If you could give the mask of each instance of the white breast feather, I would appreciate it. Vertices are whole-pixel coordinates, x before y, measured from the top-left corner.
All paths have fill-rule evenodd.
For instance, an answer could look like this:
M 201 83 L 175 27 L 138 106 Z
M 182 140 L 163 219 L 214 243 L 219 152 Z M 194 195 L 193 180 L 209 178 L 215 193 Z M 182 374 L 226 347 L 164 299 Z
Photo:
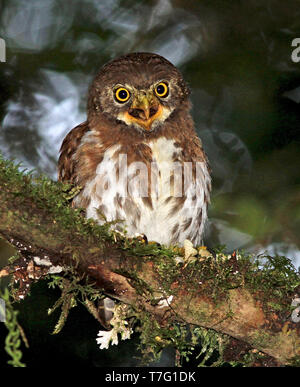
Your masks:
M 116 167 L 118 161 L 112 158 L 120 148 L 119 144 L 106 149 L 103 160 L 98 166 L 95 178 L 87 183 L 84 189 L 76 199 L 80 202 L 80 196 L 87 197 L 91 199 L 86 212 L 86 217 L 98 219 L 99 223 L 103 223 L 103 219 L 99 219 L 98 211 L 102 209 L 107 221 L 112 221 L 117 217 L 123 219 L 129 236 L 141 233 L 145 234 L 149 240 L 156 241 L 163 244 L 169 244 L 177 224 L 179 230 L 182 225 L 191 220 L 190 224 L 185 230 L 178 233 L 177 242 L 182 245 L 185 239 L 191 239 L 194 244 L 200 244 L 205 220 L 207 216 L 205 198 L 209 196 L 208 187 L 210 183 L 210 176 L 205 163 L 200 161 L 197 166 L 197 173 L 198 185 L 195 193 L 195 187 L 190 186 L 186 191 L 187 198 L 182 207 L 171 216 L 170 214 L 176 202 L 174 198 L 167 200 L 170 196 L 177 195 L 174 191 L 170 193 L 169 176 L 174 167 L 173 158 L 174 153 L 178 154 L 180 160 L 180 148 L 174 146 L 174 141 L 160 138 L 147 144 L 151 148 L 154 164 L 152 170 L 157 180 L 157 184 L 151 190 L 152 207 L 147 206 L 141 197 L 127 197 L 127 185 L 120 179 L 113 177 L 112 169 Z M 128 198 L 134 211 L 127 212 L 124 204 Z M 202 210 L 202 220 L 199 228 L 197 220 L 200 209 Z M 127 169 L 128 176 L 132 172 L 128 164 Z M 135 191 L 135 180 L 133 180 L 133 191 Z M 119 194 L 119 201 L 114 200 Z M 84 141 L 92 141 L 89 137 Z M 182 189 L 182 193 L 185 187 L 177 187 Z M 137 213 L 140 213 L 140 217 L 136 217 Z M 106 188 L 105 182 L 109 184 Z

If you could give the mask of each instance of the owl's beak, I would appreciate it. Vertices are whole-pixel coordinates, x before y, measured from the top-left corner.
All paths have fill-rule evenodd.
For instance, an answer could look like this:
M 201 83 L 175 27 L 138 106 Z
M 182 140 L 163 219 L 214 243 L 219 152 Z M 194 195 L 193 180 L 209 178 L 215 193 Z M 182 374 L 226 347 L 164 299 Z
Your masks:
M 150 132 L 153 121 L 161 116 L 162 112 L 162 107 L 157 98 L 151 93 L 147 95 L 143 94 L 138 94 L 135 98 L 130 108 L 126 114 L 128 120 L 138 124 L 146 130 Z

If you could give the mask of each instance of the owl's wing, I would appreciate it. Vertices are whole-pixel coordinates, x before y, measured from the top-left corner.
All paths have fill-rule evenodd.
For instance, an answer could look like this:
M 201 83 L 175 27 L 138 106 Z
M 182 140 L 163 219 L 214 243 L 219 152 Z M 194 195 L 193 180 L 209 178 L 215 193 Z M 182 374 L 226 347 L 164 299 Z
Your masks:
M 201 163 L 202 177 L 202 181 L 204 184 L 204 194 L 205 202 L 208 203 L 211 190 L 211 170 L 208 159 L 205 153 L 203 148 L 201 139 L 196 135 L 191 139 L 191 143 L 189 149 L 191 153 L 191 158 L 193 162 L 199 162 Z
M 77 178 L 76 165 L 77 161 L 76 157 L 74 157 L 81 143 L 83 137 L 90 129 L 88 123 L 84 122 L 71 130 L 65 138 L 62 144 L 60 151 L 60 155 L 58 163 L 59 181 L 64 181 L 68 182 L 75 183 Z M 98 310 L 98 316 L 101 323 L 107 330 L 110 326 L 109 323 L 112 317 L 113 317 L 114 303 L 110 298 L 105 298 L 99 301 Z
M 203 148 L 202 142 L 200 138 L 196 135 L 191 139 L 190 149 L 191 147 L 192 153 L 192 157 L 193 161 L 204 161 L 208 166 L 208 160 Z
M 58 163 L 58 168 L 59 178 L 58 176 L 59 181 L 67 181 L 71 183 L 75 183 L 76 179 L 76 161 L 74 157 L 73 157 L 77 150 L 79 145 L 81 142 L 82 138 L 90 129 L 88 125 L 87 121 L 72 129 L 65 138 L 62 144 L 60 151 L 60 155 Z

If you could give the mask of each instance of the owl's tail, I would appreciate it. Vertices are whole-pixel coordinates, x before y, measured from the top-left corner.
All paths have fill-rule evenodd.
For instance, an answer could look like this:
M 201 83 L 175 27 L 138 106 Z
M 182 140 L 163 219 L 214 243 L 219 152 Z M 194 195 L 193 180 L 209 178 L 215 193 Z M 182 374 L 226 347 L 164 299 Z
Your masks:
M 107 297 L 99 301 L 98 306 L 98 313 L 100 321 L 104 328 L 109 329 L 111 328 L 110 323 L 111 320 L 114 314 L 114 312 L 115 302 L 111 299 Z

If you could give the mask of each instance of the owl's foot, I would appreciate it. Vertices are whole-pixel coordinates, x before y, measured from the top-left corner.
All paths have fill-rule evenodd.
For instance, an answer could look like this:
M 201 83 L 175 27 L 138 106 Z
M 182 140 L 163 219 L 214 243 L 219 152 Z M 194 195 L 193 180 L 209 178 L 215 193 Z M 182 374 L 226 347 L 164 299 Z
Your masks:
M 159 242 L 155 241 L 149 241 L 146 235 L 144 234 L 142 234 L 136 233 L 134 237 L 143 243 L 147 245 L 154 245 L 161 246 L 161 244 Z
M 194 262 L 198 260 L 202 261 L 209 257 L 213 257 L 212 253 L 208 250 L 206 246 L 204 246 L 194 247 L 193 243 L 189 240 L 185 240 L 183 246 L 184 247 L 177 248 L 176 252 L 177 251 L 180 252 L 181 256 L 174 257 L 177 264 L 184 263 L 184 266 L 188 265 L 189 263 Z
M 135 233 L 134 235 L 134 239 L 135 238 L 142 242 L 143 243 L 148 244 L 148 239 L 146 235 L 145 234 Z

